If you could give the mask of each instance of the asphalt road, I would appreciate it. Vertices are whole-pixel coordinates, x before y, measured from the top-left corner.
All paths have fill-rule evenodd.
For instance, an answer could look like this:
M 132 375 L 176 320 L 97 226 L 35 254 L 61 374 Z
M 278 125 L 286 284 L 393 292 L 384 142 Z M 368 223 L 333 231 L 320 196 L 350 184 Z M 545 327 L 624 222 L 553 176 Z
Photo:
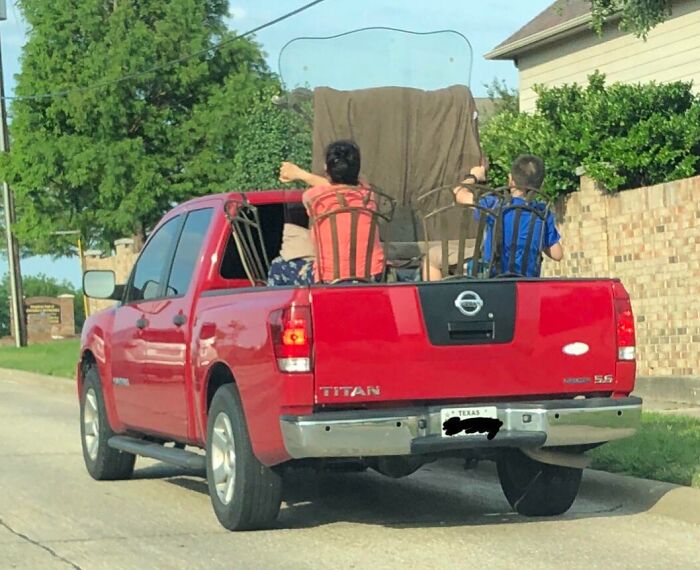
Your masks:
M 0 568 L 36 569 L 207 568 L 255 569 L 366 568 L 377 570 L 386 568 L 467 569 L 487 568 L 542 569 L 583 568 L 700 568 L 700 525 L 692 513 L 684 521 L 677 518 L 678 503 L 662 509 L 665 493 L 642 490 L 633 501 L 622 478 L 587 473 L 581 493 L 569 514 L 555 519 L 528 519 L 512 514 L 490 467 L 464 472 L 458 464 L 429 465 L 407 479 L 391 480 L 372 473 L 360 474 L 296 475 L 288 482 L 278 530 L 232 534 L 221 529 L 213 514 L 202 477 L 140 458 L 132 481 L 100 483 L 93 481 L 84 469 L 79 440 L 77 400 L 71 386 L 26 384 L 16 374 L 0 373 Z M 681 510 L 689 503 L 681 498 Z

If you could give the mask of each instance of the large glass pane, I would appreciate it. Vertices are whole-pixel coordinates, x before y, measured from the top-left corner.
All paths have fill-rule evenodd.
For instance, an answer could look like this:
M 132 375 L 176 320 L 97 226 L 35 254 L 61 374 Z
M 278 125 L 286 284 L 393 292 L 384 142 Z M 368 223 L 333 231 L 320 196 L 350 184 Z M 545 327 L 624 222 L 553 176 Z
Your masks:
M 352 90 L 383 87 L 400 87 L 430 90 L 439 89 L 454 85 L 469 85 L 472 65 L 472 48 L 466 37 L 454 30 L 448 30 L 423 33 L 383 27 L 370 27 L 328 37 L 302 37 L 291 40 L 281 51 L 279 58 L 279 72 L 286 89 L 329 87 L 341 90 Z

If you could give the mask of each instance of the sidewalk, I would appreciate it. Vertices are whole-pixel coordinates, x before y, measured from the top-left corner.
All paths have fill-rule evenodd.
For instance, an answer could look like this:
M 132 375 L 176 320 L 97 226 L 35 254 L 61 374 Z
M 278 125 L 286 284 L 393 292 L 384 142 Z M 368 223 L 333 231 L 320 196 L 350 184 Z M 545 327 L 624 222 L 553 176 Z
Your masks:
M 696 408 L 700 407 L 700 377 L 674 377 L 670 376 L 666 377 L 649 377 L 639 376 L 635 382 L 635 388 L 633 394 L 641 397 L 648 401 L 668 402 L 680 408 Z

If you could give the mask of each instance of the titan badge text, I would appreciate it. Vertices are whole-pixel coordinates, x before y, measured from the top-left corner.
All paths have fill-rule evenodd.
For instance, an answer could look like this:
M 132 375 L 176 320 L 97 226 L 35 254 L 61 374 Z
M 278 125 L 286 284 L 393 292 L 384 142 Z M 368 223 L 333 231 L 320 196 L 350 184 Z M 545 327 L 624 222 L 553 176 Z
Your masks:
M 324 397 L 338 397 L 342 396 L 347 397 L 374 396 L 381 396 L 381 388 L 378 386 L 336 386 L 334 387 L 320 387 L 319 389 Z

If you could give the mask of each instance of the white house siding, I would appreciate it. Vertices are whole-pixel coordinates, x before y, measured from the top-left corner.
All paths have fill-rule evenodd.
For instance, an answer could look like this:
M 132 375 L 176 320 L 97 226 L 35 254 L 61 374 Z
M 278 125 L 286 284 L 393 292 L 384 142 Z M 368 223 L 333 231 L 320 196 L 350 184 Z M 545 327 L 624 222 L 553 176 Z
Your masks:
M 650 31 L 646 42 L 611 26 L 600 39 L 592 30 L 581 31 L 569 37 L 522 54 L 518 58 L 520 97 L 521 111 L 531 112 L 535 109 L 536 95 L 533 88 L 536 84 L 551 86 L 574 83 L 585 84 L 588 76 L 597 70 L 605 74 L 608 82 L 642 83 L 647 82 L 694 81 L 694 92 L 700 92 L 700 0 L 688 0 L 674 4 L 672 18 Z

